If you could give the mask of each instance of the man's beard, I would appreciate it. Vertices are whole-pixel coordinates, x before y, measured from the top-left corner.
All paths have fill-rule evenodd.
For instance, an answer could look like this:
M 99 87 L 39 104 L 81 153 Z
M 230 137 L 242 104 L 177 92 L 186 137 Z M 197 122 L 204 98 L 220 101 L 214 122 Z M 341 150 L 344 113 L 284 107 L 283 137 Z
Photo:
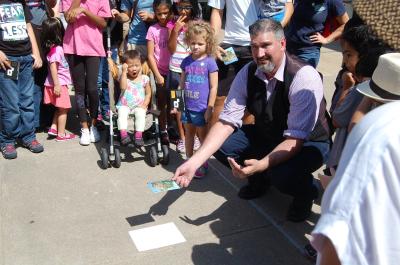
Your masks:
M 275 64 L 270 61 L 268 61 L 268 62 L 264 64 L 258 65 L 258 70 L 259 70 L 266 74 L 270 74 L 275 68 Z

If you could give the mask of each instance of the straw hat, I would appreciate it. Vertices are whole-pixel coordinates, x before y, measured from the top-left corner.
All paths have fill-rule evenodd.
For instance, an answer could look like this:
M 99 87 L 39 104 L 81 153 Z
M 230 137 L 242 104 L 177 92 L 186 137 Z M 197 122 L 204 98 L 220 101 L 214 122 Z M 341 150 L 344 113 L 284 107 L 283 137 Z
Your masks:
M 358 91 L 366 96 L 381 102 L 387 102 L 400 100 L 400 53 L 389 53 L 380 56 L 379 59 L 378 64 L 372 76 L 371 80 L 362 83 L 357 86 Z
M 363 20 L 367 24 L 368 24 L 377 35 L 380 38 L 390 45 L 393 49 L 400 50 L 400 0 L 353 0 L 353 6 L 357 13 Z

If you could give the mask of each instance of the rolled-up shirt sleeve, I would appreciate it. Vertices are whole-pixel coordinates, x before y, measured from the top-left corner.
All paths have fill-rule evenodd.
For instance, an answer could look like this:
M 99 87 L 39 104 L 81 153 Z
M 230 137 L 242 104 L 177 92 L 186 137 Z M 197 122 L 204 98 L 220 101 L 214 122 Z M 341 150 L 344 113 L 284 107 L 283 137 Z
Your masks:
M 306 140 L 311 132 L 313 130 L 319 116 L 321 100 L 323 99 L 323 86 L 322 81 L 317 71 L 312 66 L 304 66 L 299 70 L 295 76 L 289 89 L 289 98 L 290 106 L 287 123 L 288 127 L 284 132 L 284 136 L 291 137 L 298 139 L 302 139 Z
M 219 117 L 219 120 L 229 123 L 238 128 L 242 126 L 242 120 L 246 106 L 247 96 L 247 81 L 248 69 L 249 63 L 241 69 L 233 81 L 224 105 L 224 107 Z

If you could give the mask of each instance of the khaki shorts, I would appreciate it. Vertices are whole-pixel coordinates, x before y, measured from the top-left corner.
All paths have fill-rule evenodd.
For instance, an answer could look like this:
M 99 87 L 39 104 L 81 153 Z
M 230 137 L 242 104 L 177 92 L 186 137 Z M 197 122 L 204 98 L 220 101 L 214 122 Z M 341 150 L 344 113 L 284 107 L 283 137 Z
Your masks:
M 127 51 L 131 50 L 135 50 L 139 51 L 145 60 L 147 60 L 147 45 L 139 45 L 127 43 L 125 49 Z

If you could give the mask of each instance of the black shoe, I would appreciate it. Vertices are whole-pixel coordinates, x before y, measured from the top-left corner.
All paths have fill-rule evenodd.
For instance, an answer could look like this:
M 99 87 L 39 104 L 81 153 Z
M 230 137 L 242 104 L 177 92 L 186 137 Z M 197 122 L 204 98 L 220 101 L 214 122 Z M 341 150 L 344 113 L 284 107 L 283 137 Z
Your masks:
M 136 147 L 140 147 L 144 146 L 144 142 L 143 138 L 135 138 L 134 143 Z
M 164 131 L 160 133 L 161 140 L 161 144 L 164 145 L 168 145 L 169 147 L 169 136 L 167 132 L 165 131 Z
M 313 186 L 311 195 L 309 198 L 305 199 L 294 198 L 289 208 L 287 215 L 287 219 L 288 221 L 297 222 L 302 222 L 308 218 L 311 214 L 312 210 L 313 201 L 318 198 L 318 189 L 314 186 Z
M 311 261 L 316 262 L 317 258 L 317 252 L 313 247 L 311 244 L 307 244 L 306 246 L 305 244 L 303 251 L 304 251 L 304 255 L 311 260 Z
M 35 139 L 33 140 L 32 141 L 27 143 L 23 143 L 22 145 L 33 153 L 40 153 L 44 151 L 44 147 Z
M 129 144 L 130 142 L 131 144 L 131 140 L 128 134 L 127 136 L 123 137 L 121 137 L 121 141 L 120 139 L 122 145 L 124 145 L 124 146 Z
M 246 185 L 247 186 L 243 186 L 239 191 L 238 195 L 241 199 L 248 200 L 254 199 L 260 197 L 266 192 L 267 188 L 264 186 Z

